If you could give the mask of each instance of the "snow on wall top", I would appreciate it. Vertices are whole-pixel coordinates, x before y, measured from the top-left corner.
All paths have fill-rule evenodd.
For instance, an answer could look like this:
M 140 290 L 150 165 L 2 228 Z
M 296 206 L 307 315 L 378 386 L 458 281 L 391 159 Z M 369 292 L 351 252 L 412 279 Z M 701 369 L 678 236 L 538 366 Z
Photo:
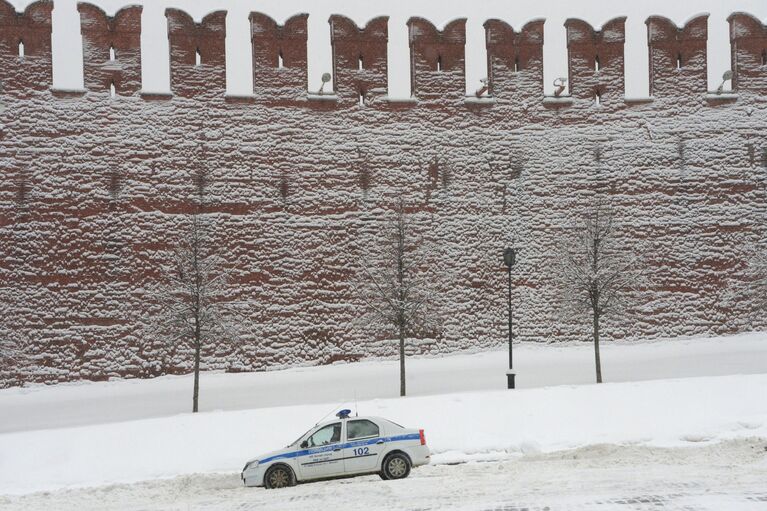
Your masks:
M 97 6 L 79 2 L 84 51 L 85 89 L 97 90 L 114 81 L 118 94 L 131 95 L 140 90 L 140 58 L 141 6 L 128 6 L 109 17 Z M 226 11 L 214 11 L 197 23 L 181 9 L 166 9 L 170 45 L 171 89 L 175 95 L 208 97 L 225 94 L 225 65 Z M 609 20 L 598 30 L 583 20 L 571 18 L 564 23 L 567 30 L 569 80 L 573 98 L 592 99 L 597 93 L 620 99 L 623 95 L 623 45 L 625 41 L 625 16 Z M 650 60 L 649 72 L 652 95 L 668 93 L 675 85 L 691 94 L 705 91 L 705 70 L 708 15 L 699 15 L 680 28 L 663 16 L 652 16 L 647 19 Z M 387 17 L 377 17 L 361 28 L 345 16 L 333 15 L 330 19 L 335 91 L 342 90 L 339 106 L 349 103 L 343 99 L 373 90 L 384 95 L 387 87 Z M 441 30 L 423 18 L 413 17 L 408 22 L 411 52 L 412 96 L 427 99 L 463 97 L 465 18 L 452 21 Z M 296 15 L 281 25 L 262 13 L 250 13 L 256 98 L 268 99 L 270 84 L 278 96 L 306 89 L 306 14 Z M 32 59 L 41 59 L 40 66 L 27 66 L 27 80 L 8 80 L 7 87 L 14 89 L 50 87 L 50 38 L 52 1 L 42 0 L 29 5 L 21 15 L 9 2 L 0 0 L 1 59 L 18 61 L 18 43 L 24 40 L 25 54 Z M 729 18 L 733 57 L 733 90 L 762 93 L 763 82 L 749 77 L 762 69 L 767 28 L 750 14 L 735 12 Z M 524 69 L 527 59 L 543 60 L 538 47 L 543 44 L 543 20 L 531 20 L 518 33 L 501 20 L 489 20 L 485 23 L 490 91 L 505 89 L 493 71 L 493 56 L 511 58 Z M 536 83 L 520 89 L 543 90 L 542 74 L 522 75 Z M 107 43 L 123 55 L 111 61 L 103 57 Z M 365 71 L 357 79 L 341 70 L 354 68 Z M 48 75 L 48 80 L 34 80 L 32 69 Z M 361 69 L 357 66 L 361 53 L 371 54 Z M 281 66 L 287 70 L 277 81 L 273 70 Z M 681 72 L 673 73 L 678 61 Z M 350 55 L 357 53 L 353 67 Z M 444 71 L 442 76 L 432 75 L 436 71 Z

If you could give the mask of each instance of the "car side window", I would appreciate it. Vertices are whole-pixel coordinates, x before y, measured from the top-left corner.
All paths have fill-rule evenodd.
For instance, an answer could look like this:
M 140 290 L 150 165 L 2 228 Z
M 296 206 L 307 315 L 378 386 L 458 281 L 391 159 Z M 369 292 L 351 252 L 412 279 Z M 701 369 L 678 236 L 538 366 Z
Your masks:
M 362 438 L 376 437 L 380 435 L 379 427 L 371 421 L 367 420 L 353 420 L 347 422 L 347 439 L 350 440 Z
M 335 443 L 340 442 L 341 438 L 341 423 L 335 423 L 323 427 L 310 436 L 307 443 L 309 447 L 328 445 Z

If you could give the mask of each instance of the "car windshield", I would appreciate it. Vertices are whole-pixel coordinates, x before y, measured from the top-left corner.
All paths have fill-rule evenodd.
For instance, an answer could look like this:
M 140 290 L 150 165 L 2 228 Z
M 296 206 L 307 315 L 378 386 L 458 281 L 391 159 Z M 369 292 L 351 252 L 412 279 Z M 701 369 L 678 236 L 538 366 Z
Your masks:
M 287 445 L 287 447 L 291 447 L 294 446 L 300 442 L 308 433 L 314 429 L 315 428 L 311 428 L 305 432 L 300 436 L 293 442 Z

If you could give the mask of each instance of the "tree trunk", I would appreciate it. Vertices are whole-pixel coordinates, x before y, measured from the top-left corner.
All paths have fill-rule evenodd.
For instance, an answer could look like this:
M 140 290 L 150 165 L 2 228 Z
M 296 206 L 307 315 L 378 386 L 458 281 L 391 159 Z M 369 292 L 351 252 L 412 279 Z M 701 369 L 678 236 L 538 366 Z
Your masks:
M 602 383 L 601 364 L 599 348 L 600 331 L 599 320 L 599 314 L 596 312 L 594 312 L 593 317 L 593 334 L 595 353 L 596 377 L 596 383 Z
M 199 379 L 201 346 L 199 326 L 197 326 L 195 332 L 195 346 L 194 369 L 194 377 L 193 400 L 193 413 L 198 412 L 199 384 Z
M 596 380 L 597 384 L 602 382 L 600 353 L 599 352 L 599 317 L 601 305 L 601 297 L 600 288 L 596 279 L 591 284 L 590 289 L 591 303 L 593 315 L 593 333 L 595 353 Z M 599 249 L 602 240 L 599 221 L 599 210 L 598 206 L 595 213 L 594 224 L 593 251 L 592 255 L 591 268 L 593 275 L 598 276 L 599 272 L 600 253 Z
M 400 367 L 400 396 L 406 396 L 405 355 L 405 336 L 407 328 L 407 321 L 405 311 L 405 306 L 406 296 L 404 290 L 404 283 L 405 279 L 404 270 L 405 246 L 404 208 L 401 197 L 398 206 L 397 231 L 397 283 L 398 319 Z
M 405 332 L 404 325 L 401 325 L 399 329 L 399 346 L 400 368 L 400 396 L 406 396 L 406 384 L 405 361 Z
M 201 352 L 201 325 L 200 325 L 201 311 L 202 276 L 200 272 L 199 254 L 200 246 L 200 234 L 198 220 L 195 214 L 193 227 L 194 229 L 194 236 L 192 248 L 193 254 L 192 268 L 194 273 L 195 283 L 193 300 L 194 300 L 193 314 L 194 320 L 194 344 L 195 348 L 194 367 L 193 411 L 193 413 L 198 412 L 199 384 L 199 375 Z

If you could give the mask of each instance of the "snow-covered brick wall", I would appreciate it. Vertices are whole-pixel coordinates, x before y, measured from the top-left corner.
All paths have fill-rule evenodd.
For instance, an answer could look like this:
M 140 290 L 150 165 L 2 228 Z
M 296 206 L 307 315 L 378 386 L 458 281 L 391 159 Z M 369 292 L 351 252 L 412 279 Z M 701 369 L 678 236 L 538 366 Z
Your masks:
M 52 84 L 51 33 L 52 26 L 51 17 L 54 2 L 42 0 L 28 5 L 23 13 L 17 13 L 13 5 L 5 1 L 0 1 L 0 73 L 0 79 L 2 79 L 3 94 L 12 93 L 19 95 L 28 95 L 34 91 L 49 90 Z
M 736 94 L 715 95 L 705 91 L 705 24 L 697 17 L 681 30 L 650 18 L 650 72 L 657 96 L 643 101 L 624 100 L 623 20 L 612 20 L 598 31 L 578 20 L 567 21 L 572 97 L 542 97 L 542 21 L 531 22 L 518 32 L 495 19 L 486 23 L 490 96 L 464 98 L 464 27 L 460 19 L 440 30 L 418 17 L 409 22 L 414 101 L 389 101 L 386 90 L 386 19 L 376 19 L 361 30 L 343 16 L 331 17 L 336 94 L 308 94 L 306 79 L 306 16 L 298 15 L 280 26 L 260 13 L 251 15 L 255 92 L 254 97 L 225 97 L 224 12 L 213 13 L 197 24 L 183 12 L 168 9 L 172 95 L 145 95 L 128 85 L 140 77 L 139 26 L 119 14 L 110 19 L 82 6 L 86 91 L 50 91 L 50 2 L 33 3 L 22 16 L 0 0 L 0 75 L 3 79 L 0 146 L 0 286 L 5 301 L 0 307 L 0 328 L 23 345 L 28 358 L 5 370 L 4 379 L 51 382 L 119 376 L 143 377 L 191 370 L 191 353 L 169 348 L 146 333 L 153 311 L 146 293 L 156 282 L 188 215 L 198 208 L 200 176 L 205 175 L 203 212 L 214 227 L 217 247 L 234 276 L 231 295 L 247 308 L 246 335 L 236 343 L 224 338 L 204 351 L 204 368 L 240 371 L 395 355 L 395 346 L 356 323 L 363 307 L 352 286 L 399 194 L 404 196 L 412 224 L 442 254 L 429 270 L 443 282 L 441 326 L 409 352 L 439 352 L 499 346 L 507 337 L 506 274 L 501 255 L 507 245 L 519 248 L 513 291 L 516 336 L 527 341 L 586 339 L 589 322 L 562 321 L 556 307 L 559 285 L 553 274 L 557 246 L 574 214 L 587 210 L 599 195 L 613 204 L 626 250 L 642 250 L 649 269 L 649 288 L 642 293 L 639 319 L 606 322 L 607 338 L 720 334 L 767 326 L 755 316 L 745 285 L 746 248 L 765 239 L 767 184 L 767 67 L 760 62 L 767 30 L 746 13 L 731 16 Z M 24 38 L 26 54 L 19 59 L 18 38 Z M 104 80 L 116 82 L 114 97 Z M 679 70 L 674 53 L 683 54 Z
M 116 93 L 131 95 L 141 90 L 141 58 L 140 43 L 142 6 L 131 6 L 120 10 L 113 17 L 109 17 L 99 8 L 91 4 L 79 3 L 78 8 L 80 15 L 83 44 L 85 88 L 92 91 L 110 91 L 113 86 Z

